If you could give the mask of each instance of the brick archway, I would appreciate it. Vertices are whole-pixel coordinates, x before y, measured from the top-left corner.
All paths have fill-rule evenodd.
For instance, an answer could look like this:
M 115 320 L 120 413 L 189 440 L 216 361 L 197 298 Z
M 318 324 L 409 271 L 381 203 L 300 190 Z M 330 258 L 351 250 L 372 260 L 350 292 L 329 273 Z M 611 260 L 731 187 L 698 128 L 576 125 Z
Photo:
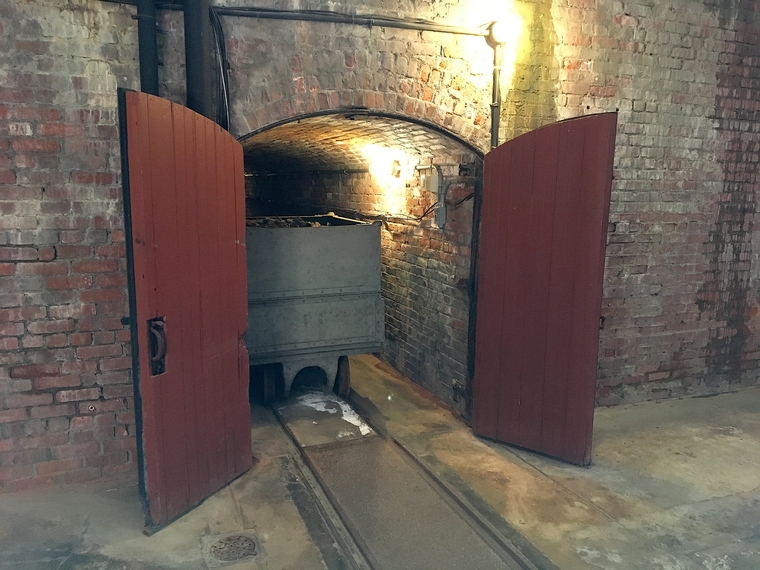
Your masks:
M 341 92 L 335 91 L 297 94 L 290 98 L 268 102 L 258 107 L 249 106 L 239 99 L 233 98 L 232 106 L 231 131 L 241 140 L 288 122 L 311 116 L 337 114 L 349 112 L 396 119 L 400 121 L 422 125 L 455 140 L 481 156 L 488 147 L 490 134 L 486 126 L 487 116 L 478 113 L 472 121 L 453 114 L 445 108 L 411 96 L 377 91 L 346 90 Z

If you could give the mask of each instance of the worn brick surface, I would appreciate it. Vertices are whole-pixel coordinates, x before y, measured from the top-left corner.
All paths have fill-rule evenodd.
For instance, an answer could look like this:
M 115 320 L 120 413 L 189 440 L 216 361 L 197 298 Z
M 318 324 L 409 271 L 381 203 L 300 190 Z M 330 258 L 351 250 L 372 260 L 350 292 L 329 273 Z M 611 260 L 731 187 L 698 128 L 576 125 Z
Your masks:
M 132 429 L 126 436 L 113 431 L 81 444 L 72 428 L 81 413 L 90 416 L 93 412 L 76 408 L 79 401 L 95 401 L 99 407 L 119 410 L 127 421 L 133 411 L 121 394 L 100 392 L 99 361 L 129 355 L 127 342 L 113 333 L 123 326 L 95 326 L 93 320 L 121 319 L 126 309 L 111 302 L 125 299 L 125 275 L 118 259 L 124 256 L 122 209 L 120 198 L 118 136 L 116 125 L 116 86 L 136 87 L 136 41 L 130 8 L 94 2 L 63 4 L 45 0 L 32 3 L 1 3 L 0 64 L 3 77 L 0 92 L 0 138 L 3 142 L 3 160 L 0 164 L 0 346 L 0 442 L 0 489 L 24 489 L 48 483 L 82 481 L 100 477 L 106 468 L 85 465 L 85 457 L 110 457 L 103 444 L 135 436 Z M 132 465 L 131 445 L 119 465 Z M 129 387 L 129 376 L 123 376 L 120 383 Z M 78 365 L 92 362 L 92 369 Z

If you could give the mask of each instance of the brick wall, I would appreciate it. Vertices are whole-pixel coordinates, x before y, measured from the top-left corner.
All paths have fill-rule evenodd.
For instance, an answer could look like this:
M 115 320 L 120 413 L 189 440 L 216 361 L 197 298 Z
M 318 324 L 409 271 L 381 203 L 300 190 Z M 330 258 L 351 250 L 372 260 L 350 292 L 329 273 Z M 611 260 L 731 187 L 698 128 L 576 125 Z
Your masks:
M 127 313 L 124 232 L 122 223 L 115 85 L 134 85 L 136 47 L 129 10 L 112 5 L 81 3 L 60 8 L 58 2 L 4 3 L 0 7 L 0 202 L 0 490 L 13 490 L 46 483 L 80 482 L 131 467 L 135 447 L 128 331 L 120 322 Z
M 759 268 L 755 225 L 758 152 L 758 1 L 516 0 L 513 7 L 525 23 L 516 60 L 505 75 L 502 140 L 562 117 L 618 109 L 620 113 L 606 264 L 597 399 L 601 405 L 722 391 L 757 382 Z M 132 9 L 96 0 L 37 1 L 0 3 L 0 351 L 0 485 L 5 489 L 94 478 L 133 465 L 134 440 L 127 332 L 119 320 L 125 315 L 124 256 L 115 91 L 117 86 L 137 87 L 136 30 Z M 387 29 L 224 18 L 231 64 L 233 134 L 240 136 L 274 121 L 313 111 L 359 105 L 439 123 L 484 150 L 488 143 L 491 52 L 482 40 Z M 405 312 L 408 324 L 392 324 L 388 359 L 418 379 L 440 377 L 442 384 L 461 372 L 460 361 L 435 362 L 407 349 L 421 344 L 434 351 L 460 342 L 461 279 L 469 245 L 464 226 L 453 236 L 425 225 L 389 224 L 386 237 L 386 283 L 397 277 L 400 287 L 427 279 L 421 306 L 438 308 L 437 332 L 417 333 L 416 325 L 434 313 L 416 311 L 388 294 L 389 306 Z M 309 4 L 314 8 L 381 12 L 474 26 L 488 21 L 495 3 L 473 0 L 421 3 L 398 0 L 392 2 Z M 164 11 L 159 19 L 162 93 L 181 103 L 184 90 L 181 14 Z M 469 204 L 453 215 L 466 225 Z
M 620 110 L 606 263 L 603 308 L 606 328 L 601 332 L 597 400 L 603 405 L 679 396 L 719 392 L 757 382 L 757 250 L 751 246 L 757 182 L 758 111 L 756 101 L 757 51 L 757 3 L 601 3 L 571 0 L 554 4 L 552 9 L 558 40 L 556 52 L 560 73 L 557 99 L 560 118 L 599 111 Z

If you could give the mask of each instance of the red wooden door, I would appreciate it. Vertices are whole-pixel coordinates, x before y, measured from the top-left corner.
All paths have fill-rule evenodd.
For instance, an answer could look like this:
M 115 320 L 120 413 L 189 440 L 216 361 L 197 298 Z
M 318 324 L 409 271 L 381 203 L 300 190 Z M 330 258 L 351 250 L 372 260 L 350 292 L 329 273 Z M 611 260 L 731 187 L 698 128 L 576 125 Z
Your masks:
M 123 180 L 130 283 L 130 304 L 141 490 L 147 502 L 148 525 L 159 526 L 179 516 L 249 468 L 252 464 L 248 394 L 248 356 L 244 343 L 247 315 L 244 184 L 242 146 L 215 123 L 184 107 L 148 94 L 119 90 Z
M 613 112 L 582 117 L 552 124 L 509 141 L 485 155 L 479 266 L 475 370 L 473 393 L 473 429 L 477 434 L 583 465 L 590 462 L 603 271 L 617 115 Z

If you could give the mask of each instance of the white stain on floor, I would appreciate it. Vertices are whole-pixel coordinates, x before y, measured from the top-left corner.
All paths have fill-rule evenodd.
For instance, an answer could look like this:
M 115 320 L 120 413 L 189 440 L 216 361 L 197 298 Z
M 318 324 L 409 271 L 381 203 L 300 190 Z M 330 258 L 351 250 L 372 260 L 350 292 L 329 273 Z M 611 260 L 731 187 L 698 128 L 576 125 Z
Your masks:
M 325 412 L 331 414 L 335 414 L 340 410 L 344 421 L 357 427 L 362 435 L 368 435 L 372 430 L 361 418 L 349 404 L 338 397 L 334 395 L 320 392 L 310 392 L 299 396 L 295 400 L 296 404 L 305 406 L 320 412 Z

